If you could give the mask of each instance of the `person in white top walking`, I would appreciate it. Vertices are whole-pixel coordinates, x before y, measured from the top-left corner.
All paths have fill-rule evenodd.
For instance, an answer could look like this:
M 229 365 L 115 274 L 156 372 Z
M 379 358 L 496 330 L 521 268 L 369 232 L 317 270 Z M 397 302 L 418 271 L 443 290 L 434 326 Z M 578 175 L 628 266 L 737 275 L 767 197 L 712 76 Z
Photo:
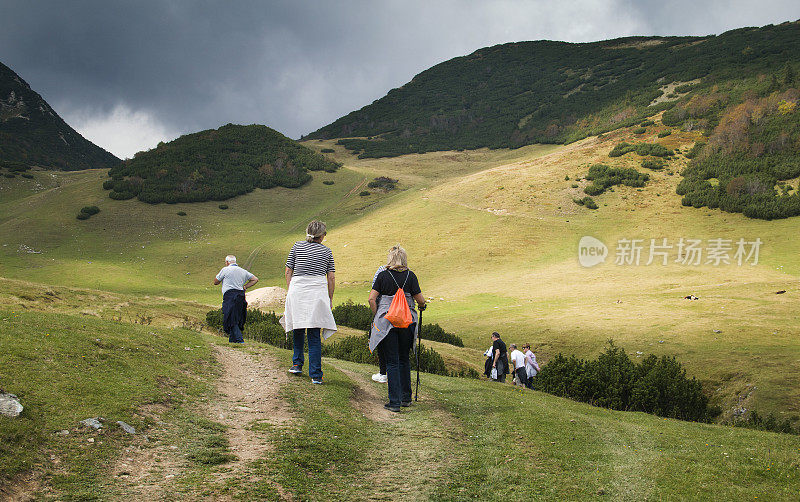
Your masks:
M 518 350 L 516 344 L 511 343 L 510 347 L 511 351 L 510 356 L 511 364 L 513 365 L 515 373 L 519 382 L 518 385 L 527 386 L 527 374 L 525 368 L 525 357 L 523 353 Z
M 326 339 L 338 330 L 332 312 L 332 304 L 335 287 L 335 269 L 332 251 L 321 243 L 327 234 L 326 223 L 314 220 L 308 224 L 306 231 L 306 239 L 295 243 L 288 256 L 285 269 L 285 275 L 288 288 L 284 316 L 279 320 L 286 332 L 293 334 L 293 363 L 288 372 L 301 375 L 304 362 L 304 345 L 306 335 L 308 339 L 309 375 L 313 384 L 323 384 L 323 372 L 321 364 L 321 338 Z
M 527 343 L 523 346 L 525 358 L 525 366 L 527 377 L 527 387 L 532 389 L 533 382 L 533 378 L 537 375 L 540 370 L 540 368 L 536 361 L 536 357 L 530 347 L 530 343 Z
M 228 255 L 225 260 L 226 266 L 220 270 L 213 281 L 214 285 L 222 284 L 223 302 L 222 306 L 223 314 L 223 329 L 229 335 L 229 343 L 244 343 L 242 331 L 245 324 L 247 304 L 245 298 L 246 289 L 256 284 L 259 280 L 255 275 L 237 265 L 235 255 Z

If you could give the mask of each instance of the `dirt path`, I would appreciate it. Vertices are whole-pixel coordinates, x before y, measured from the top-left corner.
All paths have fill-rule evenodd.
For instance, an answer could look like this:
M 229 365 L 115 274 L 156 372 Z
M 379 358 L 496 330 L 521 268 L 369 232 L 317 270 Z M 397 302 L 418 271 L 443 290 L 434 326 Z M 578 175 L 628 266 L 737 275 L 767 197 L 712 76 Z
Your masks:
M 227 426 L 225 433 L 229 443 L 229 450 L 237 458 L 212 471 L 213 479 L 206 480 L 207 487 L 235 477 L 246 477 L 249 463 L 265 455 L 272 447 L 266 434 L 252 427 L 259 423 L 282 424 L 292 419 L 292 414 L 279 395 L 280 385 L 289 377 L 269 353 L 263 350 L 250 351 L 217 344 L 214 348 L 215 357 L 222 367 L 222 374 L 216 383 L 216 392 L 201 415 Z M 178 482 L 181 477 L 191 473 L 189 464 L 180 452 L 180 437 L 173 426 L 161 421 L 167 409 L 157 407 L 153 409 L 143 409 L 140 413 L 153 419 L 158 426 L 146 432 L 153 436 L 166 438 L 162 440 L 151 441 L 144 435 L 140 436 L 130 445 L 124 448 L 112 469 L 113 480 L 110 489 L 112 498 L 119 500 L 172 500 L 179 491 Z M 292 497 L 284 494 L 280 486 L 275 489 L 287 500 Z M 187 494 L 188 499 L 201 498 Z
M 434 401 L 422 394 L 419 401 L 397 413 L 390 412 L 382 406 L 387 400 L 386 385 L 372 382 L 369 375 L 354 371 L 347 367 L 349 363 L 333 359 L 325 360 L 347 376 L 356 385 L 350 403 L 368 419 L 375 421 L 383 441 L 380 449 L 374 451 L 370 464 L 375 466 L 373 473 L 365 474 L 365 483 L 359 487 L 363 492 L 365 500 L 430 500 L 446 475 L 460 462 L 465 460 L 453 454 L 451 444 L 463 438 L 463 433 L 457 421 Z
M 270 444 L 265 434 L 253 430 L 252 425 L 262 422 L 278 425 L 292 419 L 291 412 L 279 396 L 280 385 L 288 379 L 287 374 L 267 352 L 262 350 L 255 354 L 223 346 L 215 346 L 215 356 L 223 368 L 223 376 L 217 381 L 218 400 L 211 404 L 210 418 L 228 426 L 227 435 L 231 452 L 239 458 L 232 465 L 235 471 L 237 465 L 257 459 L 270 449 Z

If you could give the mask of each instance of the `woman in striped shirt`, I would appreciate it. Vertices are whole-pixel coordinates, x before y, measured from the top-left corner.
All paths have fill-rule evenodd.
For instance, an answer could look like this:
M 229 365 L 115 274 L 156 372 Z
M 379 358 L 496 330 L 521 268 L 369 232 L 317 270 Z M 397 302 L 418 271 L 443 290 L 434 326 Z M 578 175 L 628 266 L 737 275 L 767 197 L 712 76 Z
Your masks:
M 331 310 L 335 284 L 335 270 L 332 251 L 321 243 L 327 234 L 325 223 L 315 220 L 306 227 L 306 241 L 299 241 L 294 244 L 287 259 L 285 273 L 288 290 L 284 316 L 280 319 L 285 331 L 293 333 L 293 365 L 288 372 L 301 375 L 304 362 L 304 341 L 308 337 L 309 373 L 313 384 L 322 384 L 321 349 L 321 338 L 329 338 L 337 329 Z

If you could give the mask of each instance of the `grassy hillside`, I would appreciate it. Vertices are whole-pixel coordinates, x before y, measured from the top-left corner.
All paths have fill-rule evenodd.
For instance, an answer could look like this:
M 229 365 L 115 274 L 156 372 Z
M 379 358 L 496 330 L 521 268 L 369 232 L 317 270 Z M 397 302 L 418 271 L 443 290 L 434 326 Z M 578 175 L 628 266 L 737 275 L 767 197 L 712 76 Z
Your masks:
M 72 170 L 111 168 L 121 161 L 110 153 L 88 141 L 73 129 L 18 75 L 0 62 L 0 168 L 6 163 L 19 163 L 25 166 L 39 166 L 51 169 Z
M 266 189 L 278 186 L 289 188 L 299 187 L 311 179 L 310 171 L 334 172 L 339 166 L 322 155 L 314 152 L 266 126 L 257 125 L 243 126 L 229 124 L 214 130 L 208 130 L 182 136 L 168 143 L 161 143 L 154 149 L 140 153 L 109 171 L 110 179 L 103 184 L 112 199 L 123 200 L 135 197 L 144 202 L 153 203 L 201 202 L 211 200 L 223 200 L 250 192 L 256 188 Z
M 727 500 L 733 498 L 794 500 L 800 487 L 800 437 L 670 420 L 639 413 L 615 412 L 490 382 L 423 375 L 419 402 L 395 416 L 382 409 L 386 387 L 368 380 L 374 368 L 332 359 L 324 359 L 325 386 L 311 386 L 306 378 L 274 377 L 289 365 L 291 352 L 253 343 L 231 349 L 221 338 L 188 330 L 169 330 L 65 313 L 45 313 L 28 309 L 0 311 L 2 353 L 0 357 L 0 380 L 7 391 L 16 393 L 27 407 L 18 419 L 0 418 L 2 464 L 0 490 L 4 496 L 35 496 L 65 500 L 119 500 L 152 496 L 187 499 L 270 499 L 357 500 L 401 497 L 408 500 L 521 499 L 531 492 L 559 499 L 684 499 Z M 228 386 L 232 369 L 226 357 L 262 368 L 268 373 L 246 373 L 234 381 L 238 386 L 257 385 L 256 405 L 283 419 L 246 419 L 252 405 L 233 400 Z M 78 421 L 97 414 L 107 419 L 105 430 L 97 432 L 76 426 Z M 126 435 L 113 425 L 119 419 L 136 426 L 136 436 Z M 242 460 L 244 444 L 258 445 L 256 455 Z M 71 291 L 57 291 L 67 301 L 79 300 Z M 213 411 L 219 402 L 229 403 L 220 415 Z M 240 424 L 230 425 L 228 414 L 239 417 Z M 97 299 L 98 308 L 108 307 L 107 298 Z M 7 283 L 0 291 L 9 295 Z
M 425 318 L 464 338 L 466 349 L 444 353 L 479 368 L 492 331 L 499 330 L 508 342 L 532 342 L 544 362 L 559 352 L 593 358 L 611 337 L 632 356 L 675 355 L 706 387 L 727 420 L 739 408 L 778 412 L 780 419 L 800 416 L 797 381 L 800 367 L 792 355 L 799 349 L 795 319 L 800 262 L 789 237 L 796 231 L 789 221 L 764 222 L 714 210 L 683 207 L 675 191 L 681 170 L 690 161 L 682 153 L 668 159 L 665 167 L 656 171 L 640 166 L 645 158 L 633 153 L 611 158 L 608 154 L 618 143 L 658 142 L 671 150 L 687 151 L 702 137 L 696 132 L 674 131 L 668 136 L 657 138 L 666 128 L 657 117 L 642 135 L 630 128 L 565 146 L 531 146 L 514 150 L 441 152 L 384 159 L 356 159 L 333 141 L 306 142 L 313 149 L 334 148 L 331 158 L 346 165 L 335 173 L 321 173 L 300 189 L 257 190 L 234 200 L 225 212 L 214 203 L 150 205 L 136 201 L 110 202 L 99 187 L 103 172 L 48 174 L 34 171 L 35 180 L 13 179 L 0 181 L 0 276 L 48 284 L 106 290 L 143 296 L 179 298 L 216 306 L 220 290 L 209 285 L 225 254 L 234 253 L 268 286 L 283 286 L 283 262 L 292 242 L 301 238 L 304 225 L 315 216 L 328 222 L 330 230 L 326 243 L 332 247 L 337 262 L 337 303 L 350 299 L 364 302 L 372 275 L 391 245 L 400 241 L 407 249 L 426 295 L 434 298 Z M 685 265 L 675 262 L 675 247 L 668 265 L 647 264 L 648 248 L 643 249 L 640 265 L 614 265 L 618 239 L 667 239 L 674 247 L 682 239 L 762 239 L 758 265 Z M 574 203 L 589 183 L 583 178 L 596 163 L 646 172 L 650 178 L 644 187 L 616 186 L 594 197 L 599 207 L 596 211 Z M 597 237 L 610 248 L 606 264 L 583 269 L 577 262 L 577 243 L 585 235 Z M 376 175 L 399 179 L 398 190 L 357 195 Z M 102 212 L 83 222 L 73 216 L 85 205 L 98 205 Z M 701 297 L 698 301 L 683 300 L 689 293 Z
M 343 140 L 342 144 L 366 157 L 394 156 L 407 153 L 485 147 L 514 147 L 534 143 L 564 143 L 631 124 L 662 109 L 668 109 L 694 88 L 682 84 L 702 80 L 700 87 L 708 88 L 726 82 L 761 77 L 766 92 L 770 77 L 787 63 L 800 61 L 800 24 L 795 22 L 760 28 L 740 28 L 717 36 L 695 37 L 634 37 L 582 44 L 548 41 L 510 43 L 481 49 L 471 54 L 441 63 L 419 74 L 402 87 L 392 90 L 384 97 L 310 134 L 308 138 L 360 138 Z

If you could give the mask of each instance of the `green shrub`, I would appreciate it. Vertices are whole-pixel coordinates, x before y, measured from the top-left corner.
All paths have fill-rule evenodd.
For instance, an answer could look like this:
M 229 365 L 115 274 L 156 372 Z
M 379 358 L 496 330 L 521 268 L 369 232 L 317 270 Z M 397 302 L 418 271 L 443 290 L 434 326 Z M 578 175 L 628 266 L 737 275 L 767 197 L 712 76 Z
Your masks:
M 644 169 L 645 168 L 653 170 L 658 170 L 662 169 L 667 165 L 664 160 L 657 158 L 652 159 L 646 159 L 642 160 L 641 165 Z
M 618 410 L 641 411 L 667 417 L 695 421 L 710 421 L 718 411 L 708 406 L 708 399 L 702 391 L 702 384 L 694 378 L 689 379 L 680 363 L 673 357 L 650 355 L 639 364 L 631 360 L 625 352 L 610 341 L 605 350 L 596 360 L 584 360 L 559 354 L 544 366 L 533 382 L 535 389 L 599 406 Z
M 641 127 L 633 130 L 633 133 L 639 135 L 643 134 L 647 132 L 647 129 L 643 127 Z
M 463 341 L 459 336 L 449 332 L 446 332 L 439 324 L 423 324 L 420 334 L 420 338 L 450 344 L 459 347 L 464 347 Z
M 82 212 L 81 212 L 77 214 L 76 217 L 79 220 L 86 220 L 90 218 L 90 215 Z
M 181 216 L 185 216 L 188 214 L 184 211 L 180 211 L 176 213 L 178 214 L 176 215 Z
M 569 181 L 570 179 L 569 175 L 566 175 L 564 179 L 566 180 L 564 181 Z
M 574 184 L 571 184 L 571 188 L 577 188 L 580 186 L 576 183 L 572 183 Z
M 374 189 L 382 189 L 388 191 L 395 189 L 398 182 L 398 180 L 383 176 L 377 177 L 370 181 L 367 186 Z
M 639 124 L 642 127 L 646 127 L 651 126 L 655 124 L 653 120 L 651 120 L 647 119 L 649 120 L 645 120 Z
M 615 168 L 602 164 L 596 164 L 591 166 L 585 178 L 593 182 L 584 188 L 584 193 L 590 196 L 600 195 L 606 190 L 615 185 L 624 185 L 634 187 L 643 187 L 649 179 L 649 175 L 637 171 L 631 168 Z
M 671 135 L 672 134 L 672 130 L 671 129 L 667 129 L 658 133 L 657 137 L 659 138 L 663 138 Z
M 781 421 L 771 412 L 765 417 L 761 415 L 755 410 L 751 410 L 746 416 L 746 418 L 739 418 L 727 423 L 734 426 L 774 432 L 800 435 L 800 427 L 793 427 L 791 420 L 787 418 Z
M 16 175 L 12 173 L 4 173 L 3 175 L 5 178 L 12 179 L 16 178 Z
M 22 173 L 19 175 L 23 178 L 28 179 L 33 179 L 34 177 L 34 175 L 27 173 Z
M 370 192 L 368 191 L 362 191 L 358 194 L 363 197 L 365 196 L 369 196 L 370 194 Z
M 334 181 L 330 180 L 324 180 L 322 183 L 325 185 L 333 185 L 334 183 Z
M 334 153 L 335 151 L 334 149 L 330 148 L 324 148 L 320 150 L 322 151 L 320 152 L 325 153 Z
M 218 208 L 222 210 L 226 210 L 230 207 L 226 204 L 220 204 L 219 203 Z
M 589 209 L 598 209 L 598 206 L 594 200 L 590 197 L 584 197 L 582 200 L 582 205 L 583 205 Z
M 101 211 L 100 210 L 97 206 L 86 206 L 81 209 L 81 213 L 85 213 L 90 216 L 97 214 Z
M 665 157 L 673 154 L 674 152 L 659 144 L 655 143 L 641 143 L 633 145 L 625 142 L 622 142 L 614 147 L 609 154 L 609 157 L 618 157 L 626 154 L 630 152 L 635 152 L 641 156 L 648 156 Z
M 676 93 L 680 93 L 681 94 L 689 92 L 694 88 L 695 88 L 697 84 L 681 84 L 683 85 L 676 86 L 674 90 Z
M 691 159 L 695 158 L 706 145 L 706 143 L 705 142 L 701 142 L 697 141 L 689 151 L 685 153 L 685 157 L 689 159 Z
M 374 317 L 370 308 L 368 305 L 354 303 L 351 299 L 335 307 L 332 312 L 337 325 L 341 325 L 364 331 L 368 331 L 371 327 L 372 322 Z

